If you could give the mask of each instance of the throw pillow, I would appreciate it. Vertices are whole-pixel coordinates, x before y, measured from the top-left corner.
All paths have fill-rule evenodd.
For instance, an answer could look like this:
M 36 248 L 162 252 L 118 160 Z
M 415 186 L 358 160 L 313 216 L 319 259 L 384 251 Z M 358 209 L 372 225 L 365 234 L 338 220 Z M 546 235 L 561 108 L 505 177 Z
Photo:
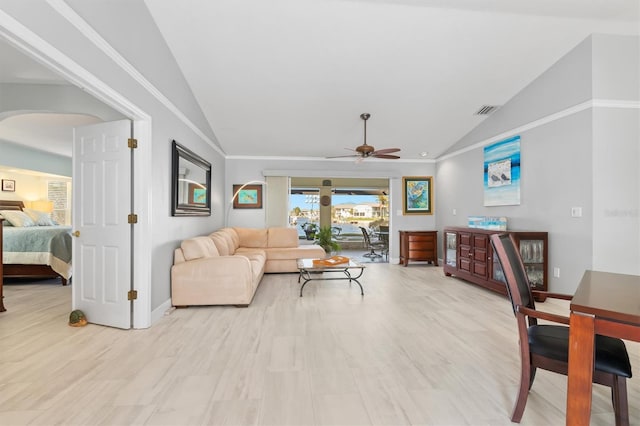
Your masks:
M 34 221 L 27 214 L 22 211 L 16 210 L 1 210 L 0 214 L 15 227 L 26 227 L 35 226 Z
M 23 211 L 32 219 L 35 225 L 42 226 L 54 226 L 55 224 L 48 213 L 43 212 L 36 210 L 25 208 Z

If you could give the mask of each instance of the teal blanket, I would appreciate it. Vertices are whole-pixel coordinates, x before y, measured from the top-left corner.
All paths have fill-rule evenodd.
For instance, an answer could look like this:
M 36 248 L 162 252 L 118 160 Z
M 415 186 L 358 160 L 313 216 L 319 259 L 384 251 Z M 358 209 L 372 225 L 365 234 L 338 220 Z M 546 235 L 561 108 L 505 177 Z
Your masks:
M 65 226 L 38 226 L 34 227 L 3 227 L 3 251 L 5 255 L 12 252 L 27 253 L 49 253 L 53 256 L 66 263 L 71 263 L 72 252 L 71 227 Z

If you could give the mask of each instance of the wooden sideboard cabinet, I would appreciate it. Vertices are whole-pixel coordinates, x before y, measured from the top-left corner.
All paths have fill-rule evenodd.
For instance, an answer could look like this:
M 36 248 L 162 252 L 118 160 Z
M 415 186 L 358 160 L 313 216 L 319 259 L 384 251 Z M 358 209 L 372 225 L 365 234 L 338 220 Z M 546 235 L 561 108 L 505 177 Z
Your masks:
M 546 291 L 548 287 L 548 232 L 510 231 L 500 231 L 461 227 L 445 227 L 444 232 L 444 261 L 443 270 L 446 276 L 454 276 L 506 295 L 506 286 L 503 272 L 497 258 L 493 256 L 493 251 L 489 236 L 492 234 L 506 232 L 513 235 L 521 254 L 532 289 Z
M 426 261 L 438 266 L 437 253 L 437 231 L 399 231 L 400 237 L 400 264 L 407 266 L 410 261 Z

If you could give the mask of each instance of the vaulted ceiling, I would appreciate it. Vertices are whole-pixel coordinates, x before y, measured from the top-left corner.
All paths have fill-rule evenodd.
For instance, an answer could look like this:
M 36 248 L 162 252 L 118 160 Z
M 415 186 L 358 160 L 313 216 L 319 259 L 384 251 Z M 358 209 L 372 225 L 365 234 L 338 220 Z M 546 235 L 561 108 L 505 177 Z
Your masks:
M 399 147 L 402 159 L 436 158 L 487 117 L 474 114 L 484 105 L 502 106 L 591 33 L 638 34 L 640 23 L 640 3 L 636 0 L 538 0 L 529 2 L 509 0 L 189 0 L 148 0 L 144 1 L 178 63 L 226 155 L 247 156 L 327 157 L 348 154 L 345 148 L 354 148 L 363 142 L 363 112 L 372 114 L 367 126 L 367 142 L 377 148 Z M 56 76 L 0 44 L 0 82 L 65 83 Z
M 503 105 L 591 33 L 638 33 L 639 2 L 632 0 L 323 0 L 226 0 L 177 2 L 170 0 L 149 0 L 145 1 L 226 153 L 235 155 L 300 156 L 321 157 L 348 154 L 344 149 L 362 144 L 363 124 L 359 114 L 368 112 L 367 142 L 377 148 L 398 147 L 402 158 L 418 158 L 424 152 L 434 159 L 486 118 L 474 114 L 484 105 Z

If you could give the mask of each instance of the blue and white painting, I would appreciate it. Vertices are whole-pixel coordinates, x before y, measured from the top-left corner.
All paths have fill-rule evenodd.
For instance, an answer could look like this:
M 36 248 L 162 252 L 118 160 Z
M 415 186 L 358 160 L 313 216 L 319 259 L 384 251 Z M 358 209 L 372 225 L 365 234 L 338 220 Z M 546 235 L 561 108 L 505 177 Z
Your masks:
M 520 136 L 515 136 L 490 145 L 484 148 L 484 206 L 520 205 L 520 169 L 521 165 L 520 148 Z

